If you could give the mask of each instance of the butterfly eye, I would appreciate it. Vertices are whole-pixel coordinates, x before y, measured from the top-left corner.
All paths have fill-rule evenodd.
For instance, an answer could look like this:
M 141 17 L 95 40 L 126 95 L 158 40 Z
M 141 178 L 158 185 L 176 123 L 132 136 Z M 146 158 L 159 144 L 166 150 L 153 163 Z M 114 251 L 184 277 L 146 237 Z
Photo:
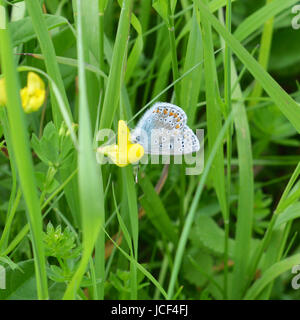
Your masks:
M 136 139 L 136 141 L 140 141 L 140 136 L 137 136 Z
M 161 149 L 163 147 L 162 143 L 160 143 L 159 146 Z
M 173 145 L 171 143 L 170 145 L 170 149 L 173 149 Z
M 165 142 L 166 141 L 166 137 L 162 137 L 162 142 Z
M 161 122 L 164 120 L 161 118 L 158 120 Z

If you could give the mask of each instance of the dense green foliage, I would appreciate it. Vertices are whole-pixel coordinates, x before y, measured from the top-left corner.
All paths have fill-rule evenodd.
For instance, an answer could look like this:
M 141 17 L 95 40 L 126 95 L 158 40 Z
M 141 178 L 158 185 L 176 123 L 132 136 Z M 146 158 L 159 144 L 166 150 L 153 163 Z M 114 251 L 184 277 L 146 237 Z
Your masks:
M 300 89 L 298 81 L 300 73 L 300 31 L 291 26 L 298 13 L 291 13 L 298 0 L 259 0 L 254 1 L 228 0 L 43 0 L 8 1 L 0 0 L 1 8 L 5 8 L 6 18 L 5 28 L 0 29 L 0 77 L 5 79 L 7 101 L 5 107 L 0 107 L 0 263 L 6 268 L 6 290 L 0 290 L 0 299 L 299 299 L 300 291 L 292 288 L 292 268 L 300 262 L 299 230 L 300 224 L 300 139 Z M 205 166 L 201 175 L 185 175 L 186 164 L 146 164 L 121 168 L 113 164 L 100 165 L 96 158 L 98 129 L 111 128 L 116 132 L 119 118 L 125 120 L 132 129 L 143 112 L 156 101 L 167 101 L 182 106 L 188 117 L 188 124 L 194 130 L 204 128 Z M 39 111 L 29 114 L 24 113 L 19 92 L 25 85 L 28 71 L 38 73 L 46 85 L 46 101 Z

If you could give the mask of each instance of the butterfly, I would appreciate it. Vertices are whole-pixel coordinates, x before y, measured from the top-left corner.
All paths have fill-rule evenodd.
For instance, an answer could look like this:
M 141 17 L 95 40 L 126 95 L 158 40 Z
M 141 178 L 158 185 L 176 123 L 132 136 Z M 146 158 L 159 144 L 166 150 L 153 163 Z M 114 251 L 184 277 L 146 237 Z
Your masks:
M 157 102 L 144 114 L 131 134 L 131 139 L 132 143 L 137 143 L 143 146 L 145 154 L 162 155 L 180 155 L 187 154 L 199 151 L 200 147 L 199 141 L 197 137 L 187 124 L 187 117 L 184 111 L 179 107 L 171 103 Z
M 124 120 L 120 120 L 118 124 L 118 140 L 117 144 L 103 146 L 97 149 L 98 152 L 108 157 L 118 166 L 123 167 L 131 163 L 134 163 L 140 160 L 144 154 L 163 155 L 181 155 L 196 152 L 201 148 L 197 137 L 187 125 L 187 117 L 184 111 L 179 107 L 173 104 L 162 102 L 157 102 L 145 113 L 138 123 L 135 129 L 131 133 Z

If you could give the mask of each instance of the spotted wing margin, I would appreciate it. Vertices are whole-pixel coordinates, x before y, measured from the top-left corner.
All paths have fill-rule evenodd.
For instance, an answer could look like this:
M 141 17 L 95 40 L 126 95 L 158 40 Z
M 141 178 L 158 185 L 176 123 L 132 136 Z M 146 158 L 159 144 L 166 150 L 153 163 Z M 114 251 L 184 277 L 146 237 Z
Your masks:
M 151 140 L 151 144 L 147 150 L 145 150 L 145 154 L 160 155 L 175 155 L 173 156 L 179 155 L 190 154 L 196 152 L 200 150 L 200 145 L 199 141 L 197 137 L 189 127 L 185 126 L 183 130 L 178 131 L 176 130 L 172 130 L 167 133 L 163 131 L 158 132 L 158 133 L 153 135 Z
M 154 129 L 164 127 L 172 129 L 172 128 L 167 121 L 161 121 L 158 119 L 170 120 L 173 118 L 176 124 L 175 120 L 183 126 L 186 125 L 187 119 L 185 112 L 179 107 L 173 104 L 164 102 L 157 102 L 149 109 L 139 121 L 136 128 L 140 128 L 144 130 L 148 130 L 149 128 Z M 176 115 L 176 118 L 173 117 Z M 172 114 L 170 117 L 170 113 Z
M 197 138 L 190 128 L 186 125 L 187 119 L 185 112 L 179 107 L 169 103 L 161 102 L 157 102 L 145 113 L 138 123 L 136 128 L 131 133 L 132 142 L 141 144 L 144 148 L 145 154 L 162 155 L 179 155 L 186 154 L 198 151 L 200 147 L 199 142 Z

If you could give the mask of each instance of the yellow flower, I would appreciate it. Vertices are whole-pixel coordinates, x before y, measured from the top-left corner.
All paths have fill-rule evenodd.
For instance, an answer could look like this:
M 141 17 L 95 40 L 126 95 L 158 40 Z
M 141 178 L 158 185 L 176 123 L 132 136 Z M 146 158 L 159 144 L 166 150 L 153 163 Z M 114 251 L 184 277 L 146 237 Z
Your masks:
M 132 144 L 130 140 L 130 132 L 124 120 L 120 120 L 118 123 L 118 144 L 110 145 L 98 148 L 98 152 L 104 155 L 109 157 L 116 165 L 120 167 L 124 167 L 131 163 L 135 163 L 143 157 L 144 153 L 144 148 L 139 144 Z
M 43 104 L 45 100 L 45 85 L 41 78 L 37 74 L 33 72 L 29 72 L 27 78 L 27 86 L 20 90 L 21 99 L 23 108 L 26 113 L 30 113 L 38 110 Z M 1 77 L 0 82 L 0 105 L 6 105 L 7 102 L 5 86 L 5 79 Z
M 5 82 L 4 78 L 1 78 L 0 81 L 0 106 L 4 106 L 6 103 L 6 97 Z
M 34 72 L 30 72 L 28 73 L 27 82 L 27 86 L 21 90 L 20 95 L 21 93 L 22 106 L 24 110 L 26 113 L 30 113 L 39 110 L 39 108 L 43 105 L 45 98 L 45 85 L 41 78 L 36 74 Z

